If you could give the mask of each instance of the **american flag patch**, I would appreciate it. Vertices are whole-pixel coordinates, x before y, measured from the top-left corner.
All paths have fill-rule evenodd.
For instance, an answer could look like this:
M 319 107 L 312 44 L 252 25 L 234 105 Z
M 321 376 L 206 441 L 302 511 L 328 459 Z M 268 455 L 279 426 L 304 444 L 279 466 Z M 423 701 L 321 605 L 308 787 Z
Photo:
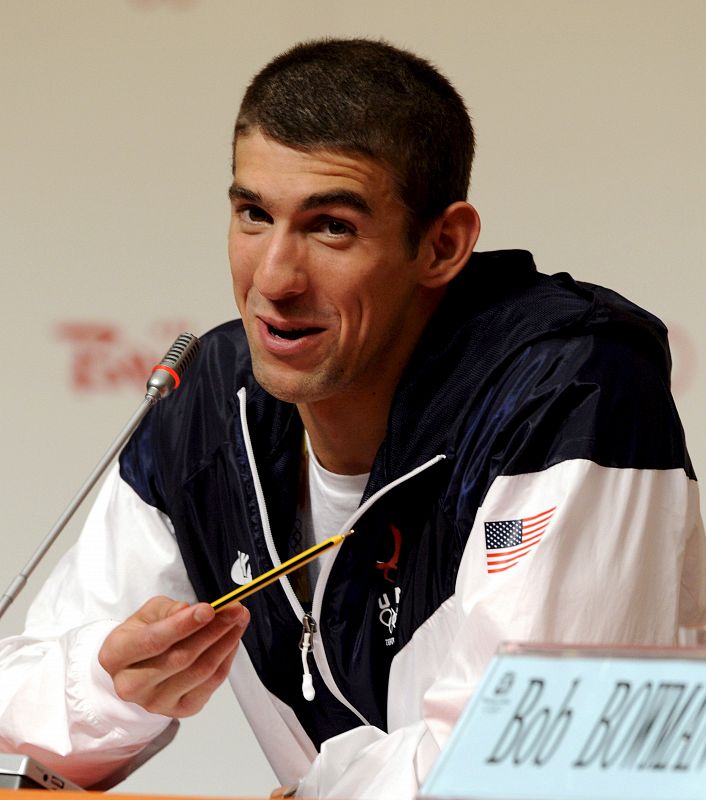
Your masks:
M 505 571 L 516 565 L 541 539 L 557 507 L 553 507 L 540 513 L 523 519 L 493 521 L 484 523 L 487 558 L 487 569 L 489 574 Z

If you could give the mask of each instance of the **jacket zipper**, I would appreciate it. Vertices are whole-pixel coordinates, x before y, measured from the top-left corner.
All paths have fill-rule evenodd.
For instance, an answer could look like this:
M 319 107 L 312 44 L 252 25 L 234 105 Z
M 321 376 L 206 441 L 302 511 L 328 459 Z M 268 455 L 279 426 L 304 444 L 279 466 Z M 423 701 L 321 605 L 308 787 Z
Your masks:
M 311 654 L 327 687 L 336 698 L 366 725 L 371 724 L 345 697 L 337 685 L 330 669 L 321 638 L 314 636 L 318 628 L 316 619 L 320 614 L 325 585 L 339 549 L 335 548 L 335 552 L 324 554 L 320 559 L 322 564 L 315 588 L 311 613 L 305 612 L 286 576 L 280 579 L 283 590 L 302 625 L 302 635 L 299 646 L 302 652 L 303 678 L 302 689 L 305 699 L 310 700 L 315 696 L 308 667 L 307 656 Z M 264 536 L 272 562 L 277 567 L 281 562 L 275 546 L 264 496 L 258 473 L 249 432 L 246 410 L 246 390 L 244 386 L 237 393 L 239 404 L 242 430 L 262 523 Z M 440 454 L 383 487 L 367 499 L 346 522 L 339 533 L 350 530 L 361 516 L 381 497 L 389 491 L 446 458 L 444 454 Z
M 312 701 L 315 696 L 315 690 L 313 686 L 313 680 L 308 665 L 307 657 L 313 645 L 314 634 L 316 633 L 317 629 L 316 621 L 311 614 L 305 613 L 302 622 L 303 630 L 299 645 L 302 655 L 302 668 L 303 672 L 302 685 L 302 691 L 304 698 L 308 701 Z

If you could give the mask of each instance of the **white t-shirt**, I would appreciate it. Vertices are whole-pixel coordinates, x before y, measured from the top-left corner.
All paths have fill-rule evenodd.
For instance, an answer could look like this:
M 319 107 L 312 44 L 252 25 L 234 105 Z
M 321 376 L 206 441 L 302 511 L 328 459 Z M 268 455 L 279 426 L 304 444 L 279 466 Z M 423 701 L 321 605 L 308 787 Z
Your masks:
M 370 473 L 354 475 L 341 475 L 326 470 L 319 462 L 312 449 L 308 434 L 305 434 L 305 449 L 307 485 L 306 492 L 302 493 L 302 502 L 297 514 L 302 534 L 302 544 L 305 549 L 329 537 L 341 532 L 346 521 L 359 506 Z M 319 572 L 318 559 L 314 559 L 308 566 L 312 591 Z

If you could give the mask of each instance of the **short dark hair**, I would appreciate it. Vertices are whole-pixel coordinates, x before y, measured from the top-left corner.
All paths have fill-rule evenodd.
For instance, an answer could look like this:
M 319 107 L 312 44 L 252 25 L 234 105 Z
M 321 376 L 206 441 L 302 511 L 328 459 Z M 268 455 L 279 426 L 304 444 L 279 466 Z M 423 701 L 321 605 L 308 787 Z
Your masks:
M 452 202 L 466 199 L 474 150 L 473 128 L 463 100 L 447 79 L 430 62 L 382 41 L 363 39 L 324 39 L 298 44 L 273 60 L 256 75 L 247 89 L 235 124 L 234 149 L 238 138 L 257 128 L 277 142 L 301 150 L 325 150 L 362 154 L 384 163 L 393 170 L 400 198 L 409 212 L 408 238 L 415 249 L 422 231 Z

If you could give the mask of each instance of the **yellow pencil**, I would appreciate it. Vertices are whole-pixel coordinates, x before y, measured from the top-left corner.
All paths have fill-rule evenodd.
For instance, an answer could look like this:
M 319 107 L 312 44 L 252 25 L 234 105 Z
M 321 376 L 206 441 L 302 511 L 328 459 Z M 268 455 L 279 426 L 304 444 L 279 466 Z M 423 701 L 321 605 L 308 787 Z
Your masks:
M 240 601 L 313 560 L 334 547 L 340 544 L 355 531 L 351 529 L 345 533 L 336 535 L 328 538 L 286 561 L 279 566 L 268 571 L 242 586 L 212 602 L 211 606 L 218 612 L 232 603 Z

